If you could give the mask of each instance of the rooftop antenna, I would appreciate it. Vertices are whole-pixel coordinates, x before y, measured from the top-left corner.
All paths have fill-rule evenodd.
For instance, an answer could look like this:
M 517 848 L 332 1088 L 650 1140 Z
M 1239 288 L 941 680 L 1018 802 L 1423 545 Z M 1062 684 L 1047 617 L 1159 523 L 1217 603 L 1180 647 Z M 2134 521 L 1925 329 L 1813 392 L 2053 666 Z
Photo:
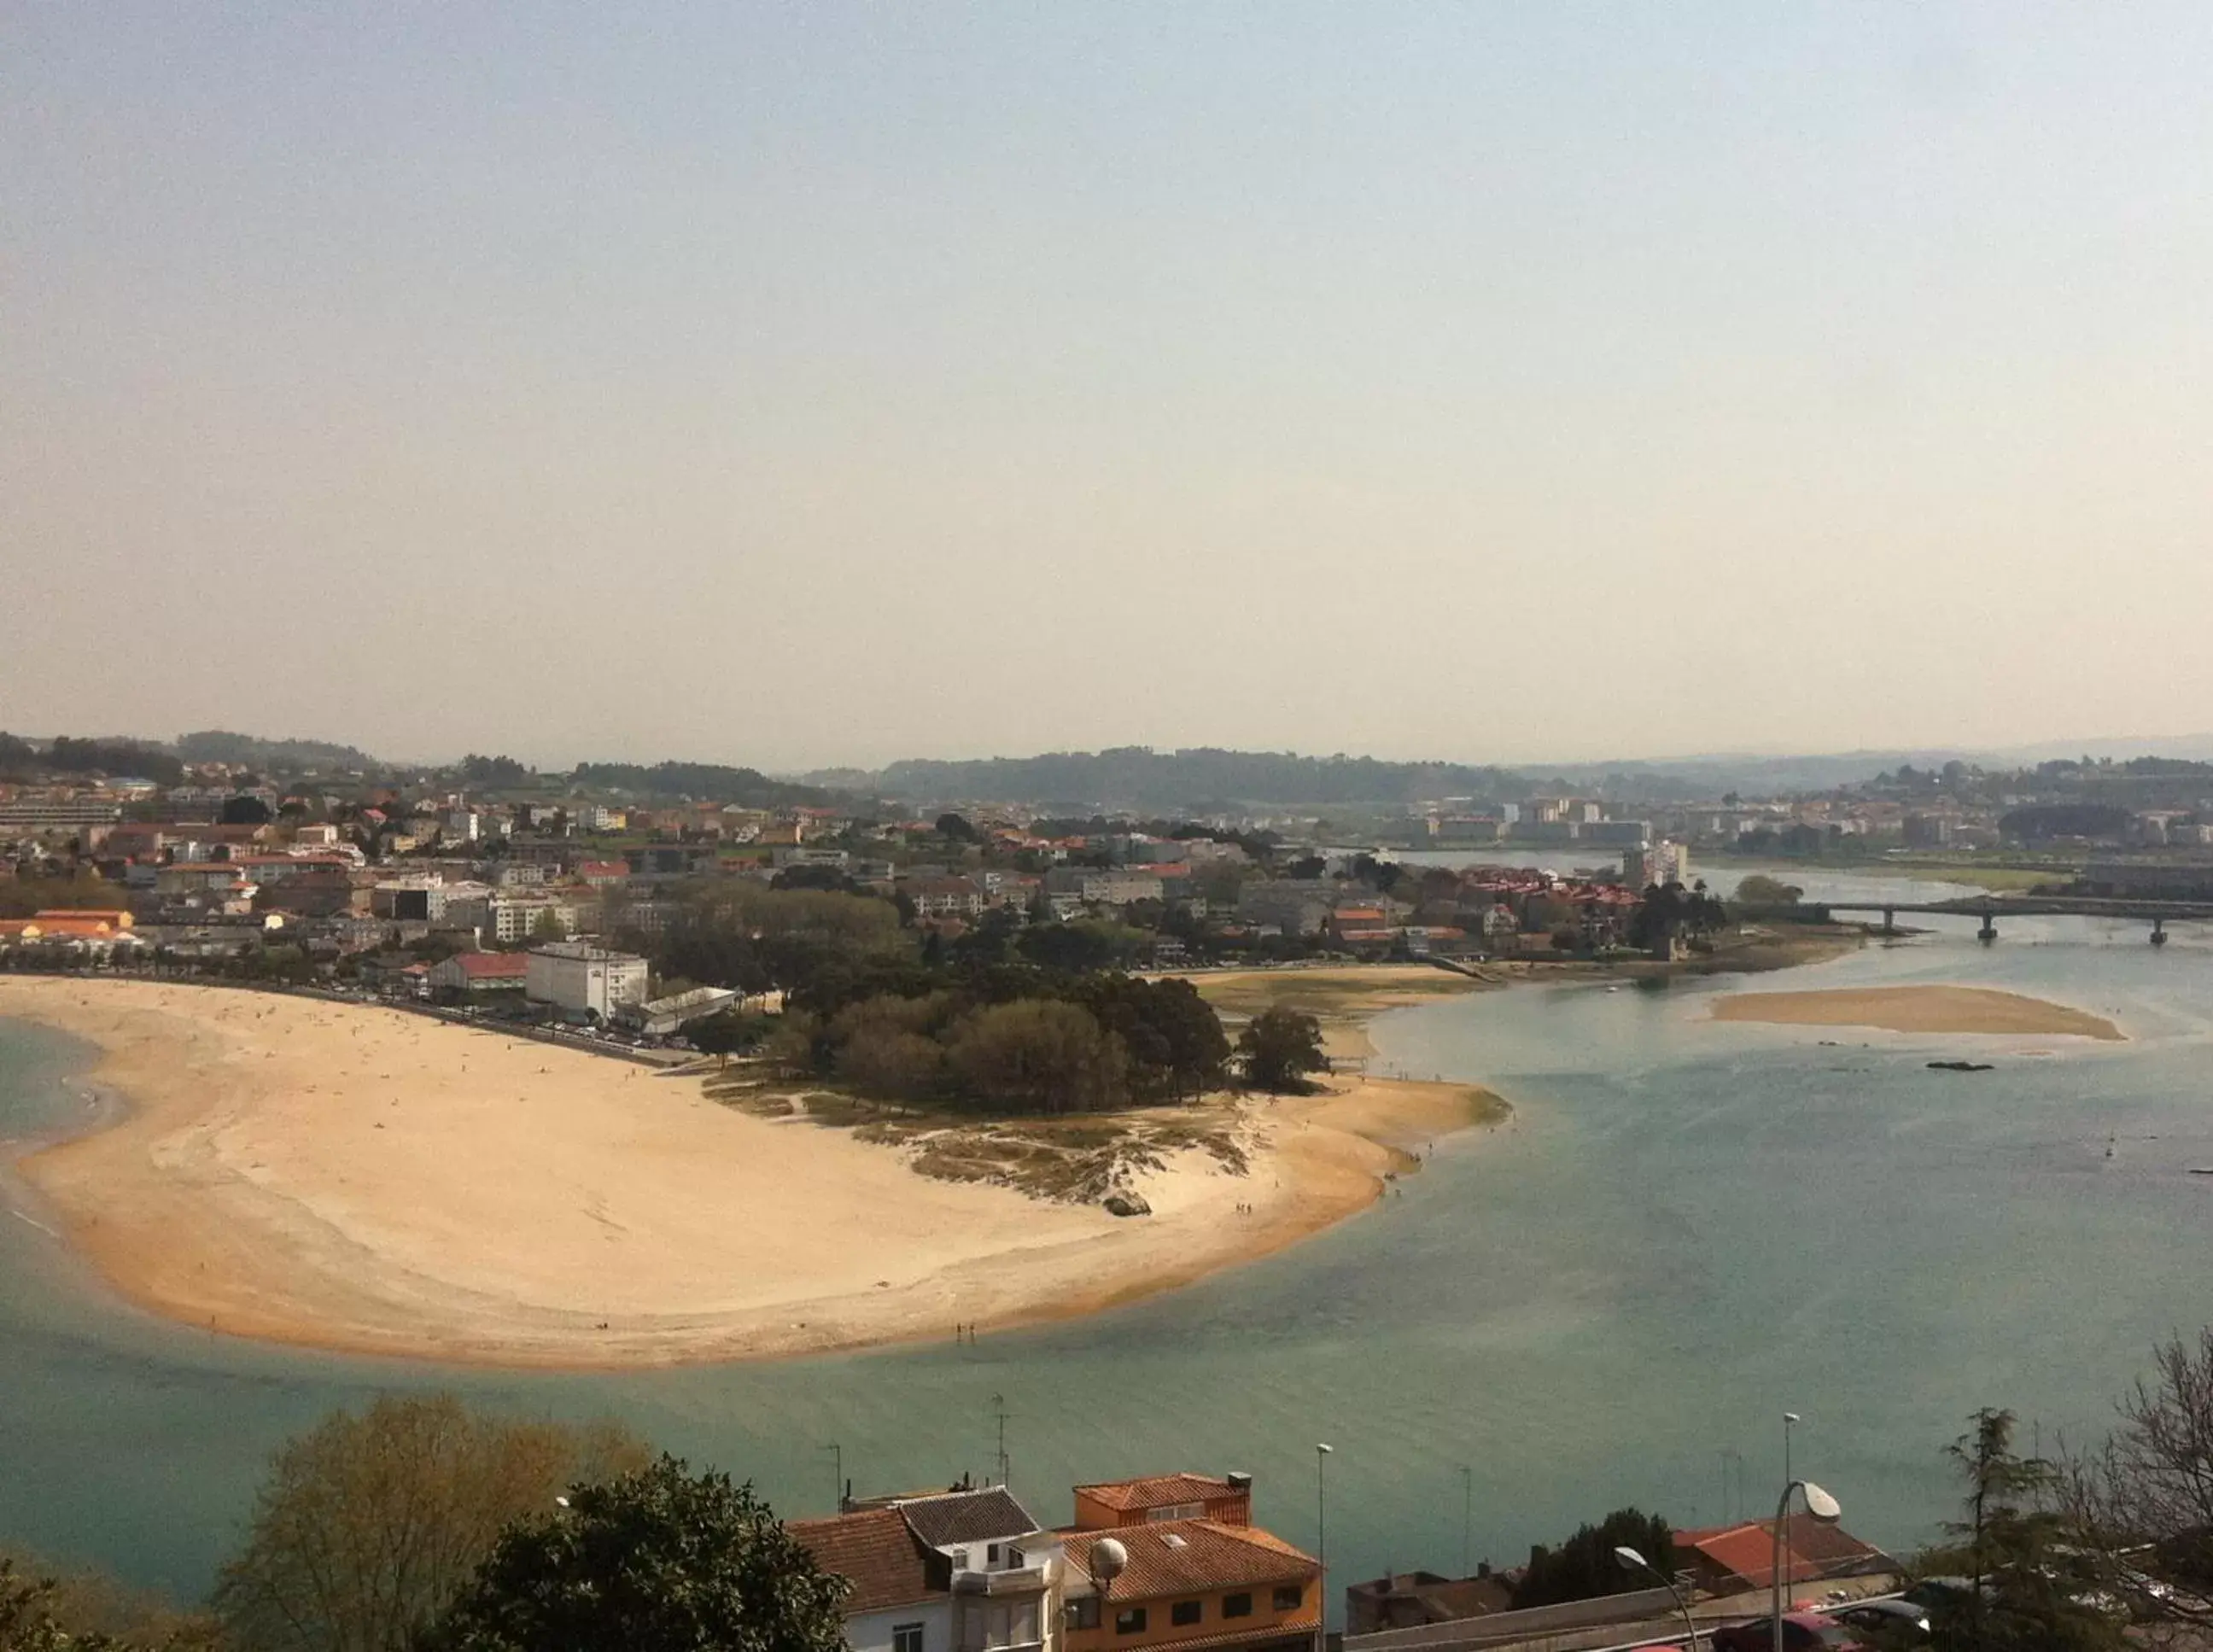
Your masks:
M 818 1452 L 826 1451 L 833 1456 L 833 1508 L 837 1513 L 844 1514 L 847 1497 L 846 1484 L 843 1472 L 841 1443 L 833 1442 L 818 1448 Z

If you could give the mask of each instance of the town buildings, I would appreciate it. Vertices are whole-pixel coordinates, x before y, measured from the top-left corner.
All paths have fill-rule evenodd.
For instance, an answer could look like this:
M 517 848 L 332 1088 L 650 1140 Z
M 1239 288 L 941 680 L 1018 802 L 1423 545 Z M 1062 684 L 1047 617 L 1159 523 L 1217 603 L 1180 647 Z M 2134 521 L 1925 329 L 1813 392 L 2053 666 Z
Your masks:
M 824 1569 L 850 1579 L 845 1636 L 855 1652 L 1311 1652 L 1323 1605 L 1319 1563 L 1252 1522 L 1250 1477 L 1174 1474 L 1076 1487 L 1074 1525 L 1047 1532 L 1002 1487 L 851 1503 L 837 1517 L 791 1522 L 789 1529 Z

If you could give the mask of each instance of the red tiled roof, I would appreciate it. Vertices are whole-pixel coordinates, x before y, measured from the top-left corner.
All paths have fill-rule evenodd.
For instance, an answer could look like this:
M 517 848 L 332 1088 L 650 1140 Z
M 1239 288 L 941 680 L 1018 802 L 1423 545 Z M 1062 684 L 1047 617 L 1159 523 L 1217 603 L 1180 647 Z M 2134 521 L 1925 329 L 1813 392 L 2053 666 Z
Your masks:
M 846 1577 L 852 1586 L 842 1610 L 850 1614 L 916 1603 L 949 1591 L 931 1580 L 929 1554 L 895 1508 L 859 1511 L 826 1519 L 787 1522 L 787 1532 L 812 1555 L 821 1570 Z
M 1256 1527 L 1235 1527 L 1202 1519 L 1167 1521 L 1104 1530 L 1067 1530 L 1060 1533 L 1070 1564 L 1089 1576 L 1091 1551 L 1096 1543 L 1113 1538 L 1126 1551 L 1127 1563 L 1106 1593 L 1124 1601 L 1183 1595 L 1228 1588 L 1309 1580 L 1319 1572 L 1317 1561 Z
M 1079 1485 L 1072 1489 L 1077 1496 L 1087 1497 L 1111 1509 L 1124 1511 L 1224 1498 L 1237 1493 L 1238 1489 L 1224 1479 L 1185 1471 L 1167 1475 Z
M 1675 1533 L 1673 1542 L 1679 1551 L 1693 1551 L 1753 1588 L 1771 1588 L 1775 1574 L 1772 1521 L 1759 1521 L 1728 1527 Z M 1863 1561 L 1883 1559 L 1881 1551 L 1838 1528 L 1795 1515 L 1784 1523 L 1782 1573 L 1785 1582 L 1821 1578 Z
M 472 979 L 524 978 L 527 972 L 527 955 L 519 953 L 465 953 L 455 954 L 452 960 L 463 974 Z

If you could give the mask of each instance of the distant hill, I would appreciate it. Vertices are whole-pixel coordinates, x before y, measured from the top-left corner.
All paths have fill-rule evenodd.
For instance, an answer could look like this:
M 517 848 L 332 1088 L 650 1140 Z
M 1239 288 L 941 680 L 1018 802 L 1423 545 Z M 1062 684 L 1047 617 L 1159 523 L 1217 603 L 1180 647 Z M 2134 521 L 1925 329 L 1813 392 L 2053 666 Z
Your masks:
M 587 763 L 579 765 L 570 777 L 577 784 L 631 793 L 643 797 L 709 801 L 748 808 L 829 807 L 849 800 L 826 788 L 771 779 L 755 769 L 724 765 L 666 761 L 649 766 L 620 763 Z
M 1027 758 L 966 761 L 908 760 L 893 764 L 876 777 L 876 789 L 899 798 L 922 802 L 978 799 L 1027 802 L 1075 809 L 1204 810 L 1251 806 L 1327 807 L 1398 803 L 1448 796 L 1490 798 L 1526 796 L 1532 782 L 1509 771 L 1453 764 L 1390 762 L 1366 757 L 1314 757 L 1289 753 L 1242 753 L 1211 747 L 1161 752 L 1147 747 L 1123 747 L 1096 753 L 1059 753 Z
M 288 772 L 312 770 L 332 772 L 367 772 L 384 766 L 371 756 L 350 746 L 301 738 L 269 739 L 223 730 L 205 730 L 180 735 L 171 747 L 180 759 L 188 764 L 218 763 Z

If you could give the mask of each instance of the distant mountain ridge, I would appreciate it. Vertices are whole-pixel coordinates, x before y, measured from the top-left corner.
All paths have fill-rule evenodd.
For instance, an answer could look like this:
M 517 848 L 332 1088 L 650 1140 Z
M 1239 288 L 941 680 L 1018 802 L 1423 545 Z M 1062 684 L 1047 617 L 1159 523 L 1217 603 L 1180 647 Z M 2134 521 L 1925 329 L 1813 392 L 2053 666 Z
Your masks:
M 1243 752 L 1204 747 L 1165 752 L 1141 747 L 977 759 L 903 759 L 875 772 L 848 768 L 815 771 L 799 777 L 814 784 L 920 802 L 989 801 L 1159 811 L 1259 806 L 1315 808 L 1400 804 L 1456 797 L 1500 802 L 1548 793 L 1581 793 L 1625 802 L 1664 804 L 1739 793 L 1751 797 L 1824 790 L 1866 782 L 1904 765 L 1936 769 L 1954 759 L 1986 768 L 2010 769 L 2058 759 L 2154 756 L 2213 759 L 2213 735 L 2049 742 L 1999 750 L 1949 747 L 1859 751 L 1830 754 L 1716 753 L 1683 757 L 1507 765 Z
M 1425 797 L 1519 796 L 1530 783 L 1522 777 L 1500 768 L 1456 764 L 1391 762 L 1367 757 L 1314 757 L 1289 753 L 1249 753 L 1201 747 L 1167 753 L 1135 746 L 1094 753 L 1057 753 L 1027 758 L 960 761 L 913 759 L 893 763 L 875 777 L 875 789 L 891 796 L 919 801 L 972 799 L 1155 810 L 1257 805 L 1325 806 L 1405 802 Z

